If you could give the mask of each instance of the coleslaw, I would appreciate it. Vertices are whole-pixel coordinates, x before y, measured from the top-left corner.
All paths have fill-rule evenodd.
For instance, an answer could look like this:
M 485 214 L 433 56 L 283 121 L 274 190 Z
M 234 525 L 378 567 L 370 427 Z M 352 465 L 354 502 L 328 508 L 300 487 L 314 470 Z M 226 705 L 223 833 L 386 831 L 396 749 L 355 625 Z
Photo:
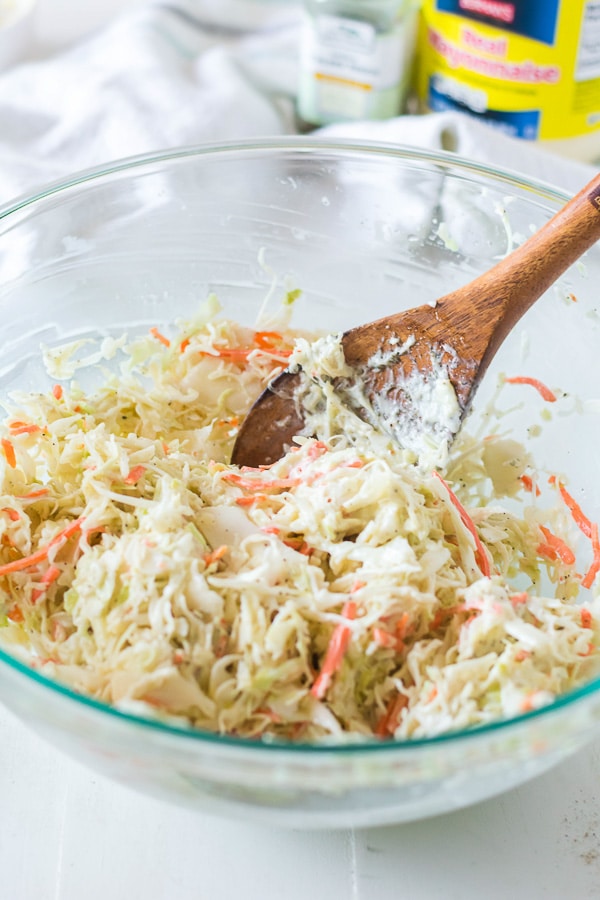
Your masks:
M 215 298 L 210 298 L 194 321 L 178 322 L 168 334 L 154 328 L 142 336 L 45 350 L 46 364 L 57 382 L 50 392 L 12 395 L 0 433 L 0 641 L 32 665 L 97 699 L 148 715 L 169 716 L 194 727 L 247 737 L 309 741 L 425 737 L 540 708 L 599 672 L 599 601 L 577 602 L 581 585 L 592 587 L 600 564 L 598 529 L 577 506 L 561 477 L 542 487 L 552 499 L 548 507 L 531 501 L 542 484 L 531 460 L 516 441 L 494 433 L 482 439 L 462 433 L 441 467 L 421 466 L 397 444 L 330 398 L 314 406 L 309 432 L 277 464 L 241 470 L 228 462 L 239 424 L 262 388 L 291 361 L 305 360 L 308 336 L 292 331 L 286 319 L 261 331 L 221 318 Z M 103 383 L 86 391 L 74 379 L 82 366 L 100 368 Z M 521 497 L 518 514 L 510 498 Z

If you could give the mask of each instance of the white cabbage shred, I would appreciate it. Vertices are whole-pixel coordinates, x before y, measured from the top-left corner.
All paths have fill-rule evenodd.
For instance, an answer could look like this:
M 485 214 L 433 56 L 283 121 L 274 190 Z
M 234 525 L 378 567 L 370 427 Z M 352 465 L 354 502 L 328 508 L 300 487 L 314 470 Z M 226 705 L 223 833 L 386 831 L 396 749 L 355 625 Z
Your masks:
M 40 670 L 102 701 L 221 733 L 306 741 L 421 737 L 477 725 L 542 706 L 599 672 L 599 611 L 597 601 L 576 602 L 589 544 L 552 486 L 547 507 L 524 489 L 524 476 L 536 479 L 531 460 L 516 441 L 493 435 L 482 441 L 461 434 L 442 474 L 412 464 L 398 446 L 329 398 L 320 398 L 310 421 L 317 438 L 299 438 L 297 446 L 270 468 L 241 470 L 227 463 L 241 420 L 266 383 L 287 363 L 296 336 L 284 321 L 279 330 L 259 332 L 220 318 L 213 299 L 195 321 L 180 323 L 166 336 L 157 331 L 136 340 L 86 348 L 85 366 L 118 356 L 100 388 L 86 393 L 73 381 L 46 393 L 12 396 L 0 434 L 0 640 Z M 45 352 L 57 376 L 72 378 L 80 345 Z M 343 361 L 327 353 L 333 376 L 343 370 Z M 565 549 L 575 547 L 579 533 L 578 568 Z

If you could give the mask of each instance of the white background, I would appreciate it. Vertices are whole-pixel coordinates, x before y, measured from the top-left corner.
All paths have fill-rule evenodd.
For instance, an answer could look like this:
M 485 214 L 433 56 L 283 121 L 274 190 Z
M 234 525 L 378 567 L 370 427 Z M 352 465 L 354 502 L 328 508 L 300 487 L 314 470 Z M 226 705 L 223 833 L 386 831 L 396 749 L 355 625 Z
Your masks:
M 596 745 L 528 785 L 470 809 L 423 822 L 390 828 L 330 833 L 288 832 L 204 817 L 145 798 L 94 775 L 39 741 L 7 713 L 0 710 L 0 900 L 227 900 L 241 896 L 248 900 L 504 900 L 582 900 L 600 897 L 600 745 Z M 135 0 L 40 0 L 37 21 L 37 53 L 51 53 L 102 24 L 123 9 L 135 5 Z

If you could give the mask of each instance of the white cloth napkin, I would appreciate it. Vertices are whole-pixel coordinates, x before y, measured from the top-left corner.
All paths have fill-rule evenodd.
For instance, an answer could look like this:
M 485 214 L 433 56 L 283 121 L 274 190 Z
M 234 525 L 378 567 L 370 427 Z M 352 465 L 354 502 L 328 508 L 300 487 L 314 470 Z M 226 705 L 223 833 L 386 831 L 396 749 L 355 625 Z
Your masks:
M 240 0 L 181 0 L 146 4 L 118 17 L 110 26 L 63 53 L 44 60 L 23 63 L 0 75 L 0 204 L 78 170 L 131 155 L 181 146 L 296 133 L 295 98 L 298 75 L 301 9 L 294 3 Z M 432 148 L 450 148 L 458 154 L 530 174 L 573 193 L 587 181 L 593 170 L 505 136 L 461 114 L 443 113 L 427 116 L 404 116 L 381 123 L 361 123 L 334 126 L 315 132 L 325 138 L 339 136 Z

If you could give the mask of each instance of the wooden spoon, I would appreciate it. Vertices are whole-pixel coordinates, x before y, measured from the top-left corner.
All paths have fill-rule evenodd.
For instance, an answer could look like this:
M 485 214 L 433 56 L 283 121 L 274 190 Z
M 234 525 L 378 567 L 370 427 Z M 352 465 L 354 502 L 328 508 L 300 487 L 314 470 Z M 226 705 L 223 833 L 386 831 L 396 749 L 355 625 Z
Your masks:
M 391 403 L 399 425 L 407 414 L 407 381 L 419 373 L 430 380 L 434 371 L 444 371 L 455 389 L 461 418 L 465 414 L 481 379 L 496 352 L 511 329 L 536 300 L 555 282 L 560 275 L 600 238 L 600 178 L 600 173 L 531 237 L 491 269 L 463 287 L 439 299 L 434 306 L 425 305 L 348 330 L 340 337 L 346 360 L 362 383 L 363 394 L 376 412 L 384 406 L 388 414 Z M 295 397 L 302 376 L 286 370 L 277 377 L 254 404 L 243 424 L 235 444 L 232 460 L 235 464 L 253 466 L 272 463 L 283 456 L 303 427 L 303 416 Z M 378 366 L 369 365 L 376 355 L 385 362 Z M 412 345 L 401 354 L 397 350 L 408 341 Z

